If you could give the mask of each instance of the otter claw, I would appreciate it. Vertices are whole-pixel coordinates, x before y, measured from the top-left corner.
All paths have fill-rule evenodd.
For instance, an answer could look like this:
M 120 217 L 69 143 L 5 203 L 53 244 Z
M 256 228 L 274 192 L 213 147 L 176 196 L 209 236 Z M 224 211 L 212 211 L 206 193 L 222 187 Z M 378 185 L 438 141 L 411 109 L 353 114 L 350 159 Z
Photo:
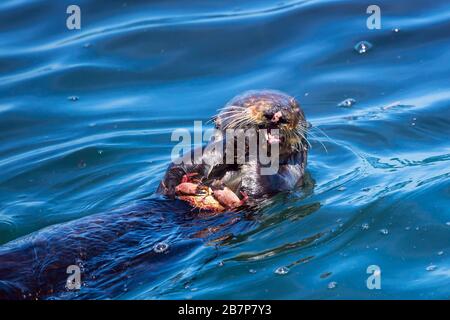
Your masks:
M 240 202 L 240 206 L 242 206 L 248 199 L 249 198 L 246 192 L 242 191 L 240 191 L 240 192 L 243 197 Z

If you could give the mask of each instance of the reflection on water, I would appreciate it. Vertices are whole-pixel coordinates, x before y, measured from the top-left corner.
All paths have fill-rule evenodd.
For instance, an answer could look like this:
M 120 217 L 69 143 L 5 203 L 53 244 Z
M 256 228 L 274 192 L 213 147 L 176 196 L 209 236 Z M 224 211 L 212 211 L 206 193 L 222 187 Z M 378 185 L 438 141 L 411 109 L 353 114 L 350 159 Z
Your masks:
M 450 242 L 449 184 L 450 134 L 448 77 L 449 71 L 450 7 L 446 1 L 413 1 L 381 1 L 382 30 L 367 30 L 365 1 L 207 1 L 193 1 L 189 8 L 172 1 L 80 1 L 83 29 L 69 32 L 64 26 L 66 4 L 46 0 L 7 1 L 0 3 L 0 171 L 0 293 L 15 294 L 20 286 L 35 289 L 28 298 L 122 298 L 126 299 L 181 298 L 449 298 Z M 170 159 L 172 130 L 179 128 L 192 128 L 194 120 L 207 120 L 232 97 L 247 89 L 270 88 L 287 92 L 299 100 L 311 125 L 311 149 L 308 166 L 311 183 L 306 188 L 272 198 L 257 211 L 210 216 L 193 212 L 186 205 L 161 199 L 153 194 Z M 65 291 L 66 267 L 72 264 L 82 266 L 83 286 L 80 292 Z M 382 290 L 367 290 L 368 265 L 381 267 Z M 361 54 L 354 49 L 363 40 L 373 46 Z

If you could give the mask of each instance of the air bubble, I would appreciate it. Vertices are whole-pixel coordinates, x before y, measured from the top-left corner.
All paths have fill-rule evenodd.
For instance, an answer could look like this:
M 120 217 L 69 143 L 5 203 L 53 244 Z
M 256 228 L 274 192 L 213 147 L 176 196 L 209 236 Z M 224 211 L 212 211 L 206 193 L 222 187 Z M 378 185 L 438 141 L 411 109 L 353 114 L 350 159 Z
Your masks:
M 69 101 L 73 101 L 74 102 L 79 100 L 79 97 L 77 96 L 70 96 L 67 98 Z
M 349 99 L 346 99 L 340 102 L 337 106 L 340 107 L 344 107 L 348 108 L 354 106 L 352 105 L 356 104 L 356 100 L 352 98 L 347 98 Z
M 429 265 L 426 269 L 426 271 L 432 271 L 436 270 L 437 266 L 435 265 Z
M 333 281 L 328 284 L 328 289 L 333 289 L 337 287 L 337 282 Z
M 381 229 L 380 232 L 381 234 L 386 235 L 389 233 L 388 229 Z
M 276 269 L 275 272 L 276 274 L 283 275 L 287 274 L 289 272 L 289 268 L 285 267 L 280 267 Z
M 169 245 L 168 244 L 164 242 L 159 242 L 161 243 L 157 243 L 154 247 L 154 249 L 153 247 L 154 252 L 158 253 L 162 253 L 168 250 L 169 249 Z
M 366 41 L 361 41 L 357 43 L 354 48 L 359 54 L 363 54 L 365 53 L 372 48 L 373 45 L 370 42 Z

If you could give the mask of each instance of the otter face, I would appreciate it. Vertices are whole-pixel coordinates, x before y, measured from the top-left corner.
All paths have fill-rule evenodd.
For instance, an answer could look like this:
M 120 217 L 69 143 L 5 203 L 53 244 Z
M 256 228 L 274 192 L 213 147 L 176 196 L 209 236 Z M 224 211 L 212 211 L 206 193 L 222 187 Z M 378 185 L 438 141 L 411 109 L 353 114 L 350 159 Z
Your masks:
M 281 148 L 290 146 L 296 149 L 305 145 L 306 139 L 306 130 L 307 126 L 304 114 L 300 108 L 298 102 L 293 98 L 281 92 L 268 90 L 262 91 L 249 91 L 232 99 L 220 112 L 215 119 L 216 128 L 220 130 L 233 129 L 247 129 L 252 128 L 257 130 L 262 129 L 267 129 L 266 139 L 269 144 L 276 143 L 280 143 Z M 278 135 L 272 129 L 278 129 Z

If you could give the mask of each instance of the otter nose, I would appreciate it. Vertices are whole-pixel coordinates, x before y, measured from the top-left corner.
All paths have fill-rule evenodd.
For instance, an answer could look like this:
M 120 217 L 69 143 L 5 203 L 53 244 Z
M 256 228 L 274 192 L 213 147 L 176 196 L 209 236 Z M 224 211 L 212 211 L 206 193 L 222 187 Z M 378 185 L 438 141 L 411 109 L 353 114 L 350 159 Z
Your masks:
M 282 112 L 280 111 L 279 111 L 274 114 L 273 115 L 271 119 L 271 122 L 276 123 L 277 123 L 281 120 L 282 116 Z

